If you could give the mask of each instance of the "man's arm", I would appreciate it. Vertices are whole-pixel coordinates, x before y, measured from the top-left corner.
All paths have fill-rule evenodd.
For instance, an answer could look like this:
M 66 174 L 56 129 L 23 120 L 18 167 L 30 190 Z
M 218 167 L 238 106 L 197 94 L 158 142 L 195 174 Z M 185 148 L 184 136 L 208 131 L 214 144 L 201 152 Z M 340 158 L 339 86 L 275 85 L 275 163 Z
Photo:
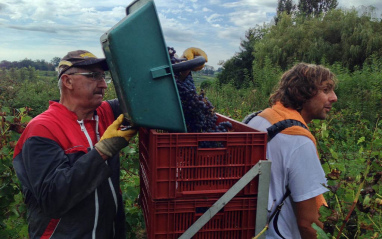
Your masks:
M 54 218 L 59 218 L 77 204 L 90 194 L 111 175 L 111 171 L 108 165 L 104 161 L 96 150 L 92 150 L 86 154 L 79 152 L 71 154 L 74 157 L 79 157 L 72 162 L 59 145 L 53 140 L 41 137 L 32 137 L 25 142 L 21 153 L 15 157 L 13 164 L 20 180 L 33 194 L 44 213 Z
M 315 197 L 304 201 L 298 202 L 295 203 L 296 207 L 296 216 L 297 222 L 301 237 L 305 239 L 317 238 L 317 234 L 315 230 L 311 227 L 312 223 L 314 223 L 318 225 L 318 226 L 322 228 L 323 226 L 322 222 L 319 221 L 319 213 L 317 209 L 316 201 Z

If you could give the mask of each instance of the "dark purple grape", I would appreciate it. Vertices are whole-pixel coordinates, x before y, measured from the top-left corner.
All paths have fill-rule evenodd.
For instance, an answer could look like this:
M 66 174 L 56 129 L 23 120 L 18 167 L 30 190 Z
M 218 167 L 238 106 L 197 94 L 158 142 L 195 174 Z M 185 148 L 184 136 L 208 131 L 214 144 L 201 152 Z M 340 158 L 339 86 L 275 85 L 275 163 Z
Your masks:
M 212 104 L 205 95 L 205 93 L 202 89 L 199 95 L 197 92 L 191 73 L 186 76 L 184 80 L 180 80 L 180 73 L 175 73 L 175 78 L 181 102 L 187 128 L 188 133 L 195 132 L 199 133 L 208 132 L 227 132 L 232 128 L 232 124 L 229 122 L 221 122 L 218 126 L 216 122 L 218 118 L 214 111 L 214 108 Z M 224 147 L 221 142 L 202 142 L 201 147 Z M 172 65 L 180 61 L 175 58 L 176 51 L 172 48 L 168 47 L 168 49 Z

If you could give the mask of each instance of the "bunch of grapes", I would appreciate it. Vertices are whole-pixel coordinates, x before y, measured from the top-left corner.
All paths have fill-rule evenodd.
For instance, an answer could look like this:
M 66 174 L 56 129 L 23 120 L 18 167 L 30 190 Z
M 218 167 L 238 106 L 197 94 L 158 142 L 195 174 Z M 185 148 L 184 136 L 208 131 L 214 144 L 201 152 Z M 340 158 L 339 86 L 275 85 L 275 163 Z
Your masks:
M 232 128 L 232 124 L 228 121 L 216 124 L 217 118 L 218 118 L 214 111 L 214 108 L 210 101 L 206 98 L 203 89 L 200 93 L 197 93 L 193 78 L 191 72 L 186 76 L 181 77 L 180 73 L 175 73 L 175 77 L 178 90 L 186 123 L 188 133 L 195 132 L 199 133 L 206 132 L 228 132 Z M 170 55 L 171 63 L 173 64 L 178 63 L 178 59 L 175 56 L 176 51 L 172 48 L 169 47 L 168 50 Z

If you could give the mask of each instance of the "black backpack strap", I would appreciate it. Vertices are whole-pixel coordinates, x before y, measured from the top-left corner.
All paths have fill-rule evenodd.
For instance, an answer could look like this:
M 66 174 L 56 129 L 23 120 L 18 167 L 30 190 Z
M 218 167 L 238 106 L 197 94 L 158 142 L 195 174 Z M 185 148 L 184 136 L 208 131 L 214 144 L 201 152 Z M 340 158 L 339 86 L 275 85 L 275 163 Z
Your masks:
M 243 119 L 242 123 L 247 124 L 255 117 L 260 113 L 263 111 L 261 109 L 260 111 L 254 112 L 248 115 Z
M 278 228 L 278 224 L 277 223 L 279 215 L 281 211 L 282 206 L 283 206 L 285 201 L 287 198 L 291 193 L 291 192 L 287 186 L 286 191 L 282 199 L 282 200 L 270 217 L 268 223 L 272 220 L 273 216 L 274 218 L 273 222 L 273 226 L 275 230 L 275 231 L 278 235 L 280 237 L 283 239 L 285 239 L 280 232 Z
M 285 129 L 294 126 L 299 126 L 304 128 L 308 130 L 308 128 L 301 122 L 297 120 L 289 119 L 285 119 L 287 120 L 280 121 L 267 128 L 268 136 L 268 142 L 273 139 L 276 135 Z
M 299 126 L 304 128 L 308 130 L 308 128 L 301 122 L 297 120 L 290 119 L 286 119 L 278 122 L 267 128 L 268 136 L 268 142 L 273 139 L 276 135 L 285 129 L 294 126 Z M 244 118 L 242 122 L 245 124 L 247 124 L 255 117 L 263 111 L 258 111 L 248 115 Z

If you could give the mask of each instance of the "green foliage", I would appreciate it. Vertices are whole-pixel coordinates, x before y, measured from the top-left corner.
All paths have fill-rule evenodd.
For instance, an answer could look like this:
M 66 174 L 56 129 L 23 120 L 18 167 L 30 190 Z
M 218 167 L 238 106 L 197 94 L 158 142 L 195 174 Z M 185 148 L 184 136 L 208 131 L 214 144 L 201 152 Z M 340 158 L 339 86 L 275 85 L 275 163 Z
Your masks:
M 314 16 L 312 17 L 318 16 L 329 11 L 330 10 L 335 9 L 338 5 L 338 4 L 337 0 L 299 0 L 297 7 L 298 13 L 308 17 Z
M 263 37 L 266 32 L 266 28 L 258 26 L 259 27 L 249 29 L 246 33 L 245 38 L 241 43 L 241 51 L 234 56 L 223 64 L 223 70 L 219 73 L 217 77 L 220 84 L 231 84 L 238 88 L 244 88 L 254 86 L 256 82 L 253 82 L 252 69 L 252 64 L 255 59 L 253 55 L 254 47 L 255 42 L 259 41 Z
M 197 87 L 202 85 L 200 84 L 202 84 L 207 81 L 208 82 L 210 82 L 216 79 L 215 78 L 214 76 L 207 75 L 201 72 L 192 72 L 193 79 L 194 81 L 194 85 Z M 204 83 L 207 84 L 209 83 Z M 205 87 L 200 87 L 203 88 Z
M 307 19 L 317 17 L 331 10 L 335 9 L 338 5 L 338 0 L 299 0 L 297 4 L 294 4 L 292 0 L 278 0 L 277 13 L 274 19 L 276 26 L 279 22 L 284 14 L 302 17 L 303 19 Z
M 9 69 L 14 68 L 18 68 L 31 67 L 39 70 L 48 71 L 54 71 L 56 66 L 58 66 L 58 64 L 57 60 L 61 58 L 56 57 L 52 59 L 51 63 L 47 62 L 44 60 L 36 60 L 34 61 L 30 59 L 26 59 L 18 61 L 15 61 L 11 62 L 6 60 L 2 60 L 0 63 L 0 68 Z
M 320 64 L 323 59 L 330 65 L 339 62 L 343 66 L 352 70 L 362 67 L 365 60 L 372 55 L 376 54 L 380 57 L 382 53 L 380 50 L 382 46 L 382 25 L 377 21 L 367 12 L 360 16 L 357 11 L 332 10 L 321 16 L 306 19 L 305 17 L 289 15 L 284 13 L 277 25 L 269 27 L 268 32 L 263 38 L 255 43 L 253 54 L 256 60 L 261 63 L 265 61 L 266 57 L 271 58 L 272 63 L 281 67 L 285 70 L 297 61 Z
M 318 148 L 325 172 L 327 173 L 329 193 L 324 194 L 329 206 L 328 208 L 322 207 L 320 211 L 325 231 L 338 238 L 378 238 L 382 233 L 381 229 L 382 225 L 380 203 L 381 199 L 382 153 L 382 124 L 378 122 L 374 127 L 369 128 L 370 122 L 361 118 L 359 113 L 346 110 L 334 113 L 327 121 L 314 121 L 310 127 L 318 142 Z
M 296 5 L 295 4 L 294 5 L 292 0 L 278 0 L 277 13 L 275 17 L 274 16 L 275 24 L 276 24 L 279 22 L 283 14 L 291 15 L 295 10 L 296 9 Z
M 138 148 L 138 137 L 133 137 L 135 138 L 131 139 L 129 145 L 121 151 L 121 187 L 125 209 L 126 221 L 128 237 L 129 239 L 141 238 L 145 231 L 145 227 L 143 215 L 141 208 L 138 201 L 140 191 L 139 164 L 139 158 L 137 150 Z
M 54 57 L 50 62 L 54 67 L 58 67 L 59 63 L 61 60 L 61 58 L 59 57 Z
M 201 90 L 202 89 L 206 89 L 211 87 L 213 83 L 213 81 L 209 80 L 205 80 L 207 81 L 203 81 L 200 85 Z
M 382 70 L 381 66 L 382 62 L 382 58 L 376 58 L 375 54 L 366 60 L 362 70 L 357 70 L 351 73 L 347 72 L 343 69 L 339 68 L 338 65 L 330 68 L 336 73 L 339 83 L 336 92 L 339 99 L 336 104 L 336 108 L 341 109 L 347 109 L 353 112 L 359 112 L 362 118 L 368 120 L 372 124 L 376 121 L 377 117 L 382 114 L 382 104 L 381 100 L 382 96 Z
M 313 222 L 312 226 L 317 232 L 317 239 L 329 239 L 330 237 L 325 233 L 323 229 L 318 226 L 314 223 Z
M 18 110 L 12 110 L 7 107 L 0 107 L 0 190 L 0 238 L 27 238 L 27 228 L 25 218 L 26 211 L 17 178 L 12 165 L 13 151 L 20 134 L 26 125 L 31 119 L 28 115 L 28 109 L 22 108 Z
M 57 83 L 57 75 L 52 72 L 48 74 L 44 71 L 42 74 L 31 67 L 26 68 L 12 68 L 8 70 L 2 69 L 0 71 L 0 75 L 1 79 L 5 79 L 4 81 L 0 81 L 0 105 L 12 108 L 20 108 L 27 107 L 31 109 L 30 115 L 34 117 L 47 109 L 49 104 L 49 100 L 59 100 L 59 91 Z
M 215 108 L 215 112 L 225 115 L 234 119 L 239 119 L 240 121 L 250 112 L 260 109 L 264 106 L 264 102 L 257 102 L 257 93 L 248 88 L 249 89 L 238 89 L 230 84 L 221 86 L 215 81 L 211 83 L 210 82 L 210 86 L 204 89 L 205 94 L 212 103 Z
M 117 98 L 117 97 L 114 84 L 113 83 L 112 81 L 109 85 L 108 83 L 108 87 L 105 92 L 104 98 L 105 100 L 109 100 Z
M 278 84 L 278 82 L 282 74 L 282 72 L 280 68 L 276 66 L 273 66 L 269 58 L 266 58 L 262 67 L 258 62 L 254 62 L 253 67 L 253 75 L 256 85 L 255 89 L 257 94 L 256 101 L 258 102 L 262 102 L 264 103 L 259 105 L 264 107 L 263 108 L 267 107 L 268 100 L 270 95 L 274 91 Z

